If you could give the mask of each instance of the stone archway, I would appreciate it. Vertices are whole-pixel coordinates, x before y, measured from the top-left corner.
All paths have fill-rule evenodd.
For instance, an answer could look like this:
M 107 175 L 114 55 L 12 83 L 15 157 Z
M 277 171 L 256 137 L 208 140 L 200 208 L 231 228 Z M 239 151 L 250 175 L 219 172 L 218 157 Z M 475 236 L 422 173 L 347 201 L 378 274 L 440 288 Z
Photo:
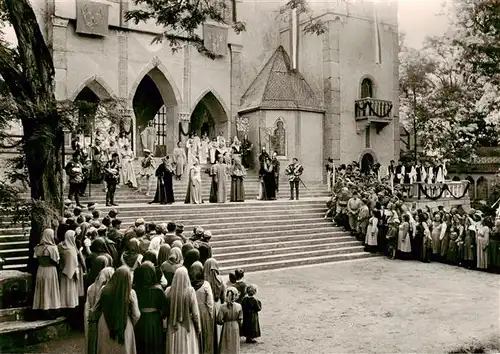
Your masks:
M 487 200 L 488 198 L 489 191 L 488 180 L 483 176 L 477 180 L 476 187 L 476 199 L 483 200 Z
M 171 84 L 162 71 L 157 67 L 153 67 L 143 76 L 136 87 L 132 101 L 134 116 L 135 128 L 134 130 L 136 138 L 134 144 L 137 156 L 142 156 L 144 148 L 151 149 L 155 156 L 164 156 L 174 149 L 177 139 L 177 132 L 176 125 L 177 119 L 178 101 L 174 90 Z M 155 144 L 148 143 L 148 141 L 155 141 Z
M 77 130 L 81 130 L 83 134 L 86 138 L 91 136 L 93 131 L 97 129 L 106 129 L 110 126 L 110 122 L 102 120 L 96 121 L 96 117 L 100 103 L 113 100 L 113 96 L 110 91 L 109 87 L 103 83 L 103 81 L 96 77 L 91 77 L 83 82 L 70 97 L 71 101 L 75 102 L 78 107 Z
M 370 149 L 365 149 L 360 156 L 359 160 L 358 161 L 362 173 L 367 173 L 378 161 L 377 156 L 374 150 Z
M 211 139 L 216 137 L 222 132 L 225 137 L 227 137 L 229 126 L 227 111 L 217 96 L 212 90 L 209 90 L 204 92 L 197 101 L 191 113 L 190 120 L 190 133 L 195 133 L 201 136 L 205 133 Z
M 476 196 L 476 187 L 474 179 L 472 176 L 469 176 L 464 179 L 468 181 L 469 181 L 469 188 L 468 192 L 470 200 L 475 200 Z

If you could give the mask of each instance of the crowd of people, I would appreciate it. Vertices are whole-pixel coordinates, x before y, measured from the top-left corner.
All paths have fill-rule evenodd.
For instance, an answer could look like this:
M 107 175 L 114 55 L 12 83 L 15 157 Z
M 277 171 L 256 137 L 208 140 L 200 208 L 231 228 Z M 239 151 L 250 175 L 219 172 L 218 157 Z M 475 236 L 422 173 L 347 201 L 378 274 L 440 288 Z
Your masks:
M 364 244 L 366 252 L 377 252 L 392 258 L 413 259 L 425 262 L 437 261 L 473 269 L 499 271 L 500 267 L 500 220 L 474 209 L 466 210 L 461 204 L 448 210 L 441 206 L 432 211 L 428 206 L 418 210 L 415 203 L 410 203 L 392 179 L 396 176 L 391 173 L 384 178 L 380 178 L 376 170 L 362 172 L 357 163 L 347 164 L 335 169 L 335 179 L 332 183 L 333 196 L 327 205 L 329 209 L 325 217 L 331 216 L 335 224 L 349 232 Z
M 69 199 L 74 199 L 81 208 L 80 197 L 84 196 L 89 181 L 93 183 L 103 183 L 103 187 L 106 192 L 106 206 L 117 206 L 114 199 L 116 190 L 123 184 L 142 193 L 139 181 L 145 178 L 146 196 L 150 196 L 150 179 L 156 176 L 157 186 L 152 203 L 174 204 L 173 179 L 181 180 L 183 175 L 187 174 L 187 189 L 184 203 L 199 204 L 204 202 L 202 196 L 202 165 L 207 163 L 212 165 L 205 171 L 211 178 L 210 203 L 225 203 L 227 199 L 227 182 L 230 177 L 229 201 L 234 202 L 243 202 L 245 198 L 244 180 L 252 158 L 251 152 L 253 147 L 246 135 L 241 143 L 237 137 L 228 140 L 221 134 L 211 142 L 205 134 L 200 140 L 196 133 L 191 134 L 185 145 L 179 142 L 171 155 L 165 156 L 157 167 L 150 149 L 143 149 L 144 156 L 141 160 L 141 170 L 137 178 L 133 162 L 135 157 L 130 147 L 130 142 L 126 134 L 122 133 L 117 137 L 112 126 L 106 136 L 98 129 L 89 150 L 80 140 L 80 134 L 76 134 L 71 144 L 74 150 L 72 159 L 65 167 L 69 180 Z M 275 151 L 270 157 L 264 147 L 259 157 L 259 200 L 276 200 L 279 189 L 280 162 Z M 299 199 L 299 188 L 303 168 L 296 157 L 284 172 L 289 178 L 291 199 Z
M 244 270 L 238 269 L 230 273 L 228 282 L 224 282 L 220 274 L 218 262 L 212 255 L 211 232 L 195 226 L 192 235 L 185 237 L 183 224 L 172 222 L 157 224 L 139 219 L 123 232 L 117 210 L 112 209 L 103 217 L 92 202 L 88 204 L 86 213 L 80 207 L 67 204 L 65 215 L 56 230 L 47 229 L 42 232 L 40 243 L 35 247 L 34 256 L 39 262 L 35 285 L 33 308 L 43 318 L 53 318 L 62 313 L 69 316 L 75 316 L 79 309 L 84 322 L 86 353 L 161 353 L 174 354 L 185 353 L 236 354 L 240 352 L 240 338 L 245 337 L 247 343 L 254 343 L 261 335 L 259 319 L 262 303 L 256 298 L 257 286 L 245 283 Z

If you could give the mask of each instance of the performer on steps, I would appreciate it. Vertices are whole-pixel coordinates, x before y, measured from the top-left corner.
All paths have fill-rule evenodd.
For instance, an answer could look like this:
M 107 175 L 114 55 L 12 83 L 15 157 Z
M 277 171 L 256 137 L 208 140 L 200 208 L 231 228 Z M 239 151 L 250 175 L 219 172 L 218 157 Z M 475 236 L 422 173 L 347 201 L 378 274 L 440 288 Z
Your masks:
M 166 156 L 156 170 L 155 174 L 157 178 L 157 186 L 155 195 L 154 199 L 151 203 L 169 204 L 174 203 L 173 183 L 172 181 L 174 173 L 174 169 L 169 156 Z
M 119 159 L 118 153 L 113 153 L 112 159 L 107 162 L 104 168 L 105 182 L 106 180 L 107 187 L 106 202 L 106 206 L 119 206 L 114 202 L 114 198 L 116 187 L 120 180 L 119 167 L 118 159 Z
M 142 161 L 141 162 L 141 166 L 140 179 L 144 178 L 145 176 L 146 180 L 147 188 L 146 192 L 146 196 L 150 196 L 150 178 L 155 172 L 155 168 L 154 161 L 151 155 L 151 151 L 148 149 L 144 149 L 144 157 Z M 138 192 L 142 191 L 140 190 L 142 189 L 138 188 Z
M 290 191 L 291 195 L 289 199 L 294 200 L 294 189 L 295 187 L 296 199 L 299 200 L 299 184 L 301 180 L 300 177 L 301 176 L 303 172 L 303 168 L 301 164 L 300 165 L 297 158 L 293 158 L 293 163 L 288 166 L 285 172 L 286 176 L 287 174 L 289 179 L 290 185 Z

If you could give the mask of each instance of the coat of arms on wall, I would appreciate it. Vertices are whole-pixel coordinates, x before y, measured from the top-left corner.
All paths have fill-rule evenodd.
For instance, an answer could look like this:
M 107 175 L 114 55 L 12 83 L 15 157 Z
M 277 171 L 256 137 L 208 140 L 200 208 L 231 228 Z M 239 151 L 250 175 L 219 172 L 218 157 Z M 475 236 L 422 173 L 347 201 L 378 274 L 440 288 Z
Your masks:
M 228 29 L 219 26 L 204 24 L 203 29 L 203 45 L 211 52 L 217 55 L 227 55 L 228 39 Z
M 106 36 L 108 32 L 109 5 L 101 3 L 79 0 L 77 3 L 77 21 L 76 32 L 82 34 L 87 34 L 101 36 Z

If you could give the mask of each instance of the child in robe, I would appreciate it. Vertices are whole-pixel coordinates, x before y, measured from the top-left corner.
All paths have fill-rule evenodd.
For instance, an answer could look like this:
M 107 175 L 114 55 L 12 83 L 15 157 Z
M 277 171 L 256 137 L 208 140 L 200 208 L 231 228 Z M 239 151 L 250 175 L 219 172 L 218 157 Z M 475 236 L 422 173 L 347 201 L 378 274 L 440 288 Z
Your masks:
M 241 303 L 243 314 L 243 322 L 241 334 L 242 336 L 246 337 L 246 343 L 256 343 L 255 339 L 261 336 L 259 317 L 258 313 L 261 311 L 262 307 L 261 301 L 254 297 L 258 289 L 253 285 L 249 285 L 247 288 L 247 294 L 243 299 Z
M 240 330 L 243 320 L 243 314 L 241 305 L 235 302 L 235 299 L 239 296 L 237 288 L 231 287 L 226 290 L 226 301 L 221 305 L 217 315 L 217 324 L 222 325 L 222 329 L 220 337 L 219 350 L 219 354 L 240 354 Z
M 458 263 L 458 242 L 460 241 L 458 237 L 458 232 L 454 231 L 450 233 L 450 240 L 448 248 L 446 255 L 446 262 L 453 265 L 457 265 Z
M 235 288 L 239 291 L 239 295 L 237 299 L 235 300 L 236 302 L 241 304 L 241 302 L 246 293 L 247 284 L 245 283 L 244 278 L 244 270 L 242 269 L 239 269 L 235 270 L 236 281 L 234 285 Z

